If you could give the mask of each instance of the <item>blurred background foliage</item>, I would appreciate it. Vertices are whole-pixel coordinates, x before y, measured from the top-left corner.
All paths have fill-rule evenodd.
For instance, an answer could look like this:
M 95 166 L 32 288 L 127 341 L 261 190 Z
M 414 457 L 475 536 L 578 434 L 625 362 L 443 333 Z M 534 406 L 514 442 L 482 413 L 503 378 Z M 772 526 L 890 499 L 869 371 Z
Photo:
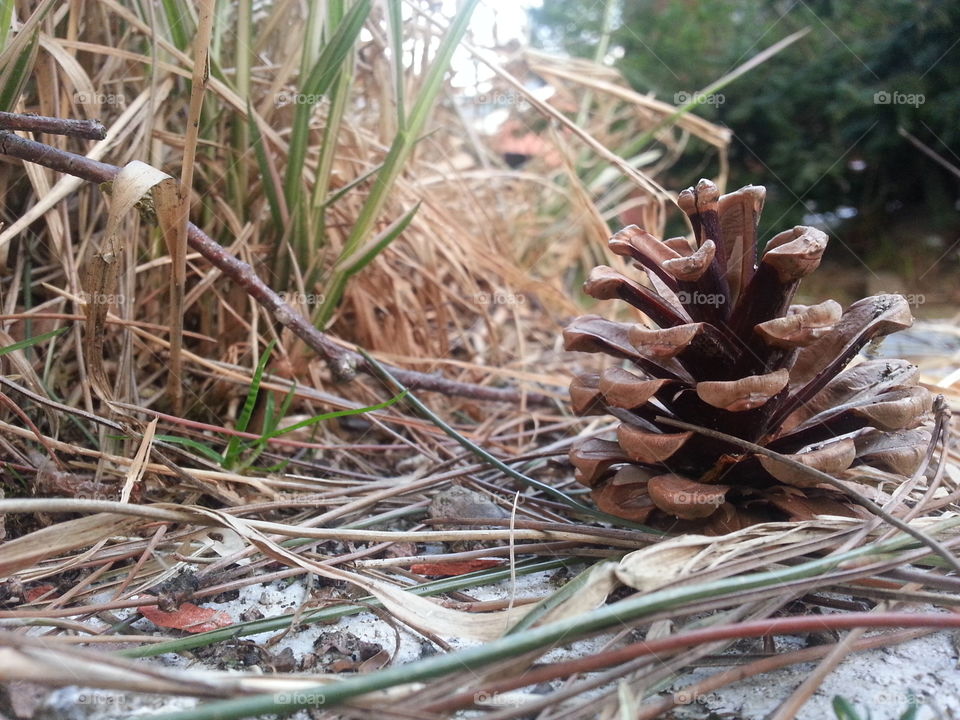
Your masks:
M 749 183 L 767 185 L 768 199 L 760 232 L 766 237 L 787 226 L 803 222 L 827 226 L 834 239 L 827 261 L 917 277 L 935 263 L 939 272 L 956 272 L 960 258 L 960 218 L 958 208 L 960 86 L 960 3 L 904 0 L 778 2 L 747 0 L 664 0 L 586 4 L 570 0 L 552 0 L 531 11 L 536 46 L 592 59 L 604 47 L 606 61 L 619 69 L 635 90 L 677 104 L 775 42 L 806 27 L 808 35 L 704 100 L 692 112 L 729 128 L 735 133 L 730 149 L 730 190 Z M 667 186 L 681 186 L 693 177 L 718 175 L 718 158 L 694 139 L 688 152 L 668 170 Z

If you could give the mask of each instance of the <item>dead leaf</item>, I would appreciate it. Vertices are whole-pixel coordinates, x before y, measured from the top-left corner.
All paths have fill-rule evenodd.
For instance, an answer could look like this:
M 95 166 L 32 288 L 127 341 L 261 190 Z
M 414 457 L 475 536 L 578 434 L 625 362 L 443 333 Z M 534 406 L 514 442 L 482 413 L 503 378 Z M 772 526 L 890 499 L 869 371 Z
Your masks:
M 233 621 L 229 614 L 223 611 L 200 607 L 191 603 L 182 603 L 176 611 L 166 612 L 155 606 L 143 606 L 138 608 L 139 612 L 146 618 L 159 627 L 164 627 L 182 630 L 189 633 L 198 633 L 211 631 L 232 625 Z
M 45 596 L 56 588 L 51 584 L 42 584 L 26 590 L 24 594 L 26 602 L 32 602 L 39 598 Z M 54 599 L 57 595 L 52 595 L 44 599 L 49 600 Z

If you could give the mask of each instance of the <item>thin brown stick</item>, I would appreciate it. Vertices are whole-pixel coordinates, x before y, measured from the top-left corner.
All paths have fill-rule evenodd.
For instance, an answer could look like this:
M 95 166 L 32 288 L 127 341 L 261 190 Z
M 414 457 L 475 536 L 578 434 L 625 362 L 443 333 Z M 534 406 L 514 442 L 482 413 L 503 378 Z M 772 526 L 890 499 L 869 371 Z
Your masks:
M 960 627 L 960 617 L 950 614 L 919 614 L 899 612 L 884 613 L 854 613 L 820 616 L 782 617 L 700 629 L 656 639 L 629 644 L 623 647 L 583 658 L 546 665 L 496 682 L 485 683 L 483 687 L 462 692 L 430 707 L 429 710 L 447 712 L 473 705 L 478 695 L 483 694 L 489 696 L 579 673 L 590 672 L 647 655 L 655 656 L 708 642 L 756 637 L 859 628 L 905 627 L 952 628 Z
M 84 139 L 97 140 L 103 140 L 106 136 L 106 129 L 99 120 L 83 120 L 56 118 L 37 115 L 0 112 L 0 129 L 5 130 L 27 131 L 76 137 Z
M 197 4 L 198 14 L 197 30 L 194 40 L 193 70 L 188 120 L 184 142 L 180 183 L 178 191 L 179 204 L 176 210 L 176 219 L 170 235 L 166 237 L 171 258 L 172 271 L 169 284 L 170 302 L 170 365 L 167 388 L 174 414 L 182 414 L 184 380 L 182 376 L 183 362 L 182 352 L 186 274 L 187 234 L 191 205 L 191 193 L 202 108 L 209 77 L 209 54 L 214 12 L 212 0 L 203 0 Z
M 791 665 L 812 661 L 825 656 L 833 649 L 832 645 L 806 648 L 796 651 L 760 659 L 751 663 L 726 670 L 711 676 L 702 681 L 685 687 L 675 692 L 669 697 L 654 703 L 644 705 L 638 709 L 635 720 L 653 720 L 677 705 L 693 702 L 698 698 L 735 682 Z M 857 652 L 904 643 L 935 631 L 922 629 L 879 635 L 859 640 L 852 649 Z
M 288 328 L 324 359 L 336 380 L 342 382 L 353 380 L 358 372 L 374 376 L 374 370 L 360 354 L 342 347 L 289 305 L 259 277 L 251 266 L 231 254 L 191 222 L 188 226 L 188 244 L 222 272 L 228 276 L 270 313 L 279 324 Z M 99 184 L 113 180 L 119 171 L 118 167 L 55 148 L 0 130 L 0 154 L 11 156 Z M 521 393 L 511 388 L 495 388 L 456 381 L 430 374 L 390 367 L 391 374 L 411 390 L 423 390 L 484 401 L 516 403 L 524 401 L 529 405 L 545 406 L 553 403 L 551 397 L 538 393 Z

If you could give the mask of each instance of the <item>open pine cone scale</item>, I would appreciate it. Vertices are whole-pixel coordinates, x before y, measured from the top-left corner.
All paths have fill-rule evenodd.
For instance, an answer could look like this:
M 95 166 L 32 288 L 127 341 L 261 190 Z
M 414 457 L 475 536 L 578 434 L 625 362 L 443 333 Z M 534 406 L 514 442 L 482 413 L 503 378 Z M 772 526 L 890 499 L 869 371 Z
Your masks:
M 588 486 L 598 507 L 611 514 L 672 529 L 719 533 L 771 519 L 805 519 L 821 514 L 855 516 L 857 511 L 843 495 L 778 460 L 743 451 L 739 446 L 667 425 L 657 418 L 672 418 L 757 443 L 832 476 L 860 463 L 900 474 L 913 474 L 924 460 L 931 433 L 925 426 L 933 403 L 930 393 L 917 384 L 917 368 L 903 360 L 869 360 L 847 367 L 867 343 L 913 324 L 907 301 L 900 295 L 877 295 L 856 302 L 844 311 L 833 299 L 811 306 L 790 304 L 801 280 L 818 268 L 828 237 L 816 228 L 799 226 L 774 236 L 758 257 L 757 227 L 766 189 L 751 185 L 722 197 L 713 183 L 705 179 L 680 194 L 678 203 L 694 226 L 695 245 L 684 238 L 661 240 L 632 225 L 610 239 L 612 252 L 631 259 L 646 273 L 646 285 L 605 266 L 594 268 L 583 289 L 594 298 L 623 300 L 644 313 L 655 326 L 614 322 L 591 314 L 575 319 L 564 331 L 565 349 L 607 354 L 627 363 L 573 378 L 570 390 L 573 411 L 580 415 L 609 414 L 621 421 L 614 438 L 583 438 L 570 453 L 578 481 Z

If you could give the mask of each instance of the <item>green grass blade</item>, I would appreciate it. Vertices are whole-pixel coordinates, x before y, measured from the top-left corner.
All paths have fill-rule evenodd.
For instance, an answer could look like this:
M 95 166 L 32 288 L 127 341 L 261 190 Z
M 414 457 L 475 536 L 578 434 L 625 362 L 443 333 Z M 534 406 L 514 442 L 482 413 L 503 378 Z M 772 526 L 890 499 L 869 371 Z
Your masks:
M 162 5 L 173 44 L 181 51 L 188 51 L 193 28 L 188 25 L 188 20 L 191 16 L 189 8 L 185 7 L 177 0 L 162 0 Z
M 27 338 L 4 347 L 0 348 L 0 356 L 19 350 L 37 345 L 49 339 L 60 335 L 70 328 L 63 327 L 34 337 Z
M 407 228 L 419 209 L 421 203 L 417 203 L 414 207 L 384 230 L 370 245 L 367 249 L 358 253 L 359 257 L 354 258 L 346 267 L 336 269 L 316 314 L 314 322 L 322 327 L 328 322 L 340 300 L 350 278 L 359 272 L 371 262 L 392 242 Z
M 0 110 L 11 111 L 14 107 L 28 80 L 33 73 L 39 42 L 39 30 L 35 30 L 30 41 L 16 57 L 14 61 L 5 66 L 0 74 Z
M 286 427 L 262 435 L 256 442 L 265 442 L 293 431 L 308 427 L 320 422 L 341 417 L 360 415 L 388 408 L 404 399 L 407 394 L 406 390 L 386 401 L 370 406 L 361 408 L 340 410 L 315 416 Z
M 324 201 L 322 207 L 325 208 L 334 204 L 353 189 L 362 184 L 369 178 L 382 170 L 383 166 L 382 163 L 375 166 L 368 171 L 362 174 L 333 193 Z
M 186 447 L 223 466 L 225 462 L 224 456 L 208 446 L 193 439 L 170 435 L 156 435 L 155 438 L 159 441 Z
M 440 45 L 434 62 L 418 95 L 404 130 L 409 130 L 408 137 L 410 141 L 421 133 L 434 103 L 440 92 L 442 84 L 453 54 L 463 37 L 479 0 L 466 0 L 451 23 Z
M 334 204 L 351 191 L 363 183 L 371 177 L 381 172 L 384 166 L 382 162 L 363 173 L 328 196 L 324 202 L 322 207 L 328 207 Z M 415 144 L 430 136 L 430 132 L 422 137 L 418 138 Z
M 901 715 L 900 720 L 916 720 L 916 718 L 920 708 L 920 703 L 911 689 L 908 693 L 908 709 Z
M 253 413 L 267 363 L 276 341 L 271 340 L 259 358 L 245 402 L 236 424 L 236 430 L 242 432 L 246 431 Z M 232 436 L 228 443 L 228 447 L 224 455 L 225 467 L 232 468 L 235 464 L 243 443 L 239 437 Z
M 833 710 L 838 720 L 862 720 L 852 704 L 844 697 L 837 695 L 833 697 L 832 706 Z
M 277 429 L 278 422 L 286 413 L 286 409 L 281 410 L 271 421 L 265 432 L 257 439 L 251 442 L 249 446 L 251 453 L 237 470 L 243 470 L 251 466 L 266 448 L 268 442 L 287 433 L 317 424 L 323 421 L 340 417 L 364 414 L 389 407 L 403 398 L 405 394 L 401 394 L 385 402 L 369 407 L 336 411 L 312 417 L 281 429 Z M 283 405 L 284 409 L 289 407 L 287 400 L 293 400 L 295 388 L 292 388 Z M 269 397 L 270 405 L 267 410 L 268 414 L 272 412 L 272 397 Z M 285 467 L 288 461 L 284 461 L 279 464 L 279 467 Z M 278 466 L 268 469 L 273 472 L 278 471 Z
M 260 178 L 267 200 L 274 228 L 282 228 L 284 214 L 281 207 L 281 200 L 268 157 L 262 136 L 256 123 L 251 105 L 248 97 L 247 106 L 247 122 L 260 173 Z
M 326 233 L 326 200 L 331 184 L 332 170 L 337 151 L 340 132 L 347 110 L 349 97 L 353 84 L 355 59 L 352 53 L 346 56 L 338 71 L 329 94 L 329 103 L 317 167 L 311 203 L 312 213 L 310 236 L 305 244 L 306 254 L 301 254 L 300 262 L 306 273 L 306 284 L 314 287 L 320 270 L 319 263 L 322 257 L 321 249 L 325 243 Z M 345 0 L 330 0 L 327 4 L 327 27 L 336 27 L 341 23 L 345 12 Z
M 398 130 L 404 130 L 406 126 L 404 70 L 403 65 L 403 30 L 402 5 L 398 2 L 388 3 L 390 37 L 392 56 L 392 64 L 394 72 L 394 92 L 397 111 L 397 124 Z
M 0 3 L 0 50 L 6 47 L 7 38 L 11 29 L 14 4 L 13 0 L 3 0 Z
M 251 92 L 251 69 L 255 59 L 252 47 L 253 40 L 251 32 L 252 24 L 252 0 L 238 0 L 234 5 L 236 14 L 235 67 L 235 78 L 234 85 L 237 92 L 246 102 L 248 110 L 247 114 L 248 122 L 231 122 L 231 140 L 235 161 L 231 164 L 230 173 L 231 193 L 234 207 L 240 218 L 250 217 L 246 200 L 249 184 L 249 167 L 246 156 L 250 148 L 251 136 L 250 126 L 251 122 L 250 102 Z M 229 8 L 229 3 L 218 3 L 219 8 Z M 217 32 L 218 39 L 225 33 Z
M 337 139 L 347 107 L 347 101 L 352 84 L 353 72 L 346 72 L 346 68 L 337 77 L 330 98 L 330 106 L 324 131 L 312 204 L 315 209 L 320 212 L 329 204 L 327 197 L 330 185 L 330 178 L 337 147 Z M 365 178 L 377 170 L 373 170 L 363 175 Z M 361 181 L 359 179 L 350 184 L 351 187 Z
M 331 86 L 347 56 L 352 52 L 356 40 L 371 9 L 371 0 L 359 0 L 347 13 L 323 48 L 313 68 L 301 87 L 301 94 L 306 102 L 297 102 L 289 146 L 287 170 L 284 185 L 286 199 L 291 212 L 299 199 L 303 181 L 302 177 L 306 154 L 310 119 L 315 104 Z
M 453 53 L 463 37 L 475 8 L 480 0 L 467 0 L 452 21 L 438 48 L 436 56 L 429 70 L 409 116 L 402 125 L 392 143 L 379 174 L 344 245 L 338 265 L 346 266 L 370 233 L 386 201 L 393 186 L 412 150 L 441 89 Z M 323 320 L 320 327 L 332 316 L 332 308 L 323 307 L 323 312 L 315 316 Z
M 255 440 L 246 444 L 248 449 L 247 454 L 243 461 L 234 470 L 241 473 L 252 467 L 266 447 L 266 443 L 260 440 Z M 273 392 L 267 392 L 264 397 L 264 430 L 267 434 L 275 428 L 279 418 L 275 416 L 275 401 Z
M 58 4 L 56 0 L 44 0 L 30 15 L 22 24 L 18 31 L 9 42 L 0 47 L 0 68 L 5 68 L 14 63 L 16 58 L 20 57 L 26 47 L 36 41 L 35 35 L 40 29 L 40 24 L 50 10 Z M 4 13 L 12 13 L 12 8 L 8 9 L 5 6 L 13 4 L 8 0 L 4 0 Z M 10 26 L 8 21 L 6 33 L 9 34 Z
M 417 213 L 422 203 L 418 202 L 415 206 L 385 229 L 370 245 L 366 250 L 361 250 L 358 255 L 344 270 L 349 277 L 360 271 L 370 263 L 408 227 Z

